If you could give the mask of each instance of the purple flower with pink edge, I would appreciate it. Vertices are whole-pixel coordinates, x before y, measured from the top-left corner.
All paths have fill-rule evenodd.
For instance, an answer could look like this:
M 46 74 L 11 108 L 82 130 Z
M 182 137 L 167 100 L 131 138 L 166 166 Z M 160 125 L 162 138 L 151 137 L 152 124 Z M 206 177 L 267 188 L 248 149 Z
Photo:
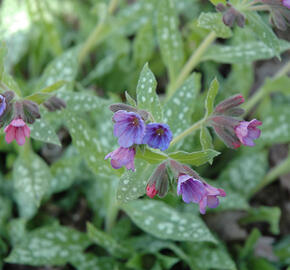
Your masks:
M 253 146 L 256 144 L 252 141 L 255 139 L 259 138 L 261 133 L 261 130 L 256 127 L 262 125 L 262 122 L 255 119 L 254 119 L 250 121 L 241 121 L 235 128 L 235 133 L 241 142 L 243 144 L 247 146 Z
M 4 96 L 0 95 L 0 116 L 2 116 L 6 108 L 6 100 Z
M 289 10 L 290 8 L 290 0 L 282 0 L 282 5 L 288 8 Z
M 162 151 L 166 150 L 169 146 L 172 139 L 172 133 L 169 126 L 167 124 L 159 123 L 149 123 L 151 124 L 147 124 L 144 138 L 143 139 L 143 144 L 147 144 L 151 147 L 154 148 L 159 149 Z
M 111 158 L 111 164 L 114 169 L 119 169 L 124 166 L 129 170 L 135 171 L 134 160 L 134 159 L 136 152 L 135 148 L 133 147 L 128 148 L 120 147 L 106 155 L 105 159 Z
M 113 119 L 115 123 L 114 128 L 114 135 L 118 138 L 118 142 L 121 147 L 127 148 L 135 144 L 141 144 L 145 133 L 145 126 L 144 122 L 141 117 L 137 113 L 133 112 L 128 112 L 123 110 L 119 110 L 114 114 Z
M 18 119 L 11 120 L 13 121 L 4 129 L 4 131 L 6 134 L 5 139 L 8 144 L 9 144 L 15 139 L 19 146 L 23 145 L 25 142 L 25 137 L 30 137 L 30 129 L 26 124 L 21 118 L 18 118 Z
M 177 190 L 177 194 L 182 196 L 182 198 L 185 203 L 189 203 L 191 202 L 195 203 L 199 203 L 206 194 L 206 192 L 205 188 L 203 184 L 200 180 L 196 179 L 193 178 L 193 177 L 186 174 L 180 174 L 178 178 Z
M 200 213 L 203 214 L 207 213 L 206 212 L 206 207 L 211 208 L 216 208 L 219 204 L 219 198 L 218 200 L 217 196 L 225 197 L 226 195 L 225 191 L 223 189 L 217 188 L 214 187 L 204 182 L 203 183 L 206 192 L 205 193 L 205 194 L 199 202 Z

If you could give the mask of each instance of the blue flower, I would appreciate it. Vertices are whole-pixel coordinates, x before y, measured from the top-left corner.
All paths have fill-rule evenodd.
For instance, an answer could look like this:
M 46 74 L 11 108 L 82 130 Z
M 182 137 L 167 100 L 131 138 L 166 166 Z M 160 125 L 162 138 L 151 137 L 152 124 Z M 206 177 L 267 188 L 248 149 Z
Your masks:
M 143 139 L 143 144 L 148 144 L 150 147 L 154 148 L 158 148 L 163 151 L 167 149 L 169 146 L 172 139 L 172 133 L 168 125 L 167 124 L 159 123 L 151 123 L 146 126 L 146 128 L 145 135 Z
M 0 116 L 2 116 L 6 108 L 6 101 L 4 96 L 0 95 Z
M 134 159 L 136 152 L 135 148 L 134 147 L 130 148 L 126 148 L 120 147 L 106 155 L 105 159 L 111 158 L 111 164 L 114 169 L 119 169 L 124 166 L 129 170 L 135 171 L 134 160 Z
M 141 144 L 145 133 L 145 126 L 144 122 L 141 117 L 137 113 L 124 111 L 125 110 L 119 110 L 114 114 L 113 119 L 115 123 L 114 128 L 114 135 L 118 138 L 118 142 L 120 146 L 126 148 L 130 147 L 135 144 Z

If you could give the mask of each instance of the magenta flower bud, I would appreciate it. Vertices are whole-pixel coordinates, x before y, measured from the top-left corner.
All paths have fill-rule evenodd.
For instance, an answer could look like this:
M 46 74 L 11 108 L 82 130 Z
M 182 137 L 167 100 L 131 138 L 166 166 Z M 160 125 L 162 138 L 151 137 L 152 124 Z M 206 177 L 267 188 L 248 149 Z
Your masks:
M 229 110 L 234 108 L 240 105 L 245 101 L 242 95 L 238 94 L 233 96 L 232 96 L 221 102 L 215 107 L 215 112 L 218 113 L 225 113 L 229 111 Z
M 146 188 L 146 195 L 151 198 L 154 198 L 157 193 L 156 186 L 156 184 L 154 183 L 151 185 L 148 184 Z
M 253 146 L 255 145 L 253 141 L 255 139 L 259 138 L 261 133 L 261 130 L 256 127 L 262 125 L 262 122 L 255 119 L 254 119 L 250 121 L 241 121 L 235 128 L 235 132 L 241 143 L 247 146 Z
M 4 131 L 6 134 L 5 139 L 8 144 L 9 144 L 15 139 L 19 146 L 23 145 L 25 142 L 25 137 L 30 137 L 30 129 L 26 124 L 21 118 L 17 118 L 19 119 L 14 119 L 4 130 Z
M 118 142 L 120 146 L 126 148 L 130 147 L 135 144 L 142 144 L 142 142 L 145 132 L 145 126 L 144 122 L 140 116 L 139 114 L 133 112 L 129 112 L 122 110 L 120 110 L 115 113 L 113 117 L 113 121 L 115 122 L 114 129 L 114 135 L 118 138 Z
M 282 0 L 282 5 L 287 8 L 290 9 L 290 0 Z
M 157 193 L 160 198 L 164 197 L 167 193 L 168 189 L 168 177 L 167 173 L 166 162 L 164 162 L 159 165 L 151 176 L 148 182 L 146 189 L 146 193 L 148 197 L 153 198 Z
M 168 125 L 167 124 L 159 123 L 151 123 L 146 126 L 146 128 L 145 135 L 143 139 L 143 143 L 148 145 L 153 148 L 159 149 L 162 151 L 166 150 L 169 146 L 172 139 L 172 133 Z
M 23 100 L 22 102 L 23 114 L 24 118 L 23 118 L 26 123 L 33 124 L 35 121 L 35 119 L 39 119 L 41 116 L 40 114 L 38 105 L 36 103 L 29 100 Z
M 195 203 L 199 203 L 204 196 L 206 195 L 206 191 L 204 186 L 202 182 L 200 180 L 196 179 L 195 179 L 191 176 L 184 174 L 180 174 L 179 178 L 178 176 L 177 193 L 178 195 L 182 195 L 182 198 L 185 203 L 189 203 L 191 202 Z
M 219 204 L 219 198 L 218 200 L 217 196 L 225 197 L 226 195 L 225 191 L 223 189 L 217 188 L 214 187 L 204 182 L 203 181 L 203 185 L 205 189 L 205 194 L 199 202 L 200 213 L 204 215 L 206 211 L 206 207 L 212 208 L 216 208 Z
M 120 147 L 106 155 L 105 159 L 111 158 L 111 166 L 115 169 L 119 169 L 124 166 L 129 170 L 135 171 L 134 160 L 134 159 L 136 152 L 136 151 L 134 147 L 128 148 Z

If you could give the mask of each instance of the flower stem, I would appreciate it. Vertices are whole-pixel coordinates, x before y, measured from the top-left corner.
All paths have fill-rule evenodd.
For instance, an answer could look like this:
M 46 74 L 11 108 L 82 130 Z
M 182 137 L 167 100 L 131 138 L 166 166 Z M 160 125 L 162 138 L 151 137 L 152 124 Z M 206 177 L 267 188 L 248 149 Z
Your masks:
M 203 41 L 197 49 L 192 55 L 187 62 L 183 68 L 180 72 L 177 78 L 169 87 L 166 99 L 166 101 L 170 99 L 170 98 L 175 92 L 183 83 L 184 81 L 190 73 L 200 62 L 201 58 L 209 46 L 213 43 L 216 38 L 216 34 L 212 31 L 208 35 Z
M 170 146 L 172 146 L 177 143 L 177 142 L 181 140 L 192 133 L 192 132 L 201 128 L 203 124 L 207 119 L 208 118 L 204 118 L 200 120 L 184 131 L 172 140 Z
M 245 109 L 245 114 L 247 114 L 254 106 L 257 103 L 263 98 L 265 94 L 267 94 L 265 89 L 264 86 L 261 86 L 255 93 L 248 101 L 248 102 L 244 104 L 243 108 Z M 273 78 L 274 79 L 276 79 L 285 75 L 289 72 L 290 72 L 290 63 L 289 61 L 286 65 L 277 72 Z
M 85 42 L 79 54 L 79 63 L 82 63 L 86 58 L 91 51 L 94 46 L 99 42 L 102 36 L 100 35 L 103 30 L 105 25 L 106 25 L 106 20 L 101 20 L 96 26 L 88 38 Z M 108 15 L 109 15 L 113 14 L 116 9 L 118 4 L 118 0 L 111 0 L 108 7 Z
M 251 196 L 252 196 L 261 189 L 266 186 L 275 181 L 278 177 L 283 175 L 289 172 L 290 170 L 290 154 L 288 157 L 279 164 L 270 170 L 266 175 L 258 186 L 252 191 Z

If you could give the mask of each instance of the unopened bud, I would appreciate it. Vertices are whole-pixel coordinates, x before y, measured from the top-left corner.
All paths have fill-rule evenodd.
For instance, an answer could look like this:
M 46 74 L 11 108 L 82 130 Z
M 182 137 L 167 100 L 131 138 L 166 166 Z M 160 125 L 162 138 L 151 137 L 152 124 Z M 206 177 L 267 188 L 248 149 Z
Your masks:
M 55 96 L 52 96 L 52 97 L 45 101 L 43 104 L 47 109 L 48 111 L 53 112 L 57 110 L 62 110 L 60 109 L 66 108 L 66 103 L 61 99 Z
M 158 166 L 150 178 L 147 185 L 146 190 L 146 194 L 151 198 L 153 198 L 157 193 L 160 198 L 164 197 L 167 193 L 168 189 L 168 176 L 167 174 L 166 161 Z
M 219 12 L 225 12 L 227 8 L 226 7 L 224 4 L 220 3 L 219 2 L 216 6 L 216 10 Z
M 196 179 L 200 179 L 200 176 L 192 169 L 188 166 L 180 163 L 174 160 L 170 160 L 170 166 L 174 174 L 174 177 L 177 178 L 181 174 L 186 174 L 195 178 Z
M 15 95 L 13 91 L 7 91 L 3 93 L 2 96 L 4 96 L 7 104 L 11 102 L 11 101 L 14 97 Z
M 135 114 L 138 110 L 132 106 L 126 104 L 120 103 L 115 103 L 117 104 L 113 104 L 109 106 L 109 108 L 111 111 L 115 113 L 116 112 L 120 110 L 124 110 L 128 112 L 135 112 Z
M 240 105 L 244 102 L 244 99 L 242 95 L 238 94 L 233 96 L 232 96 L 221 102 L 215 107 L 215 112 L 218 113 L 225 113 L 230 109 L 231 109 Z
M 223 20 L 224 24 L 230 27 L 232 27 L 234 25 L 236 18 L 236 12 L 234 8 L 230 8 L 224 13 L 223 18 Z
M 237 25 L 241 28 L 243 28 L 245 25 L 245 17 L 242 13 L 238 12 L 236 18 Z
M 40 118 L 41 116 L 40 114 L 38 105 L 34 102 L 29 100 L 24 100 L 23 102 L 22 100 L 23 108 L 24 118 L 21 118 L 27 123 L 32 124 L 36 121 L 35 120 Z

